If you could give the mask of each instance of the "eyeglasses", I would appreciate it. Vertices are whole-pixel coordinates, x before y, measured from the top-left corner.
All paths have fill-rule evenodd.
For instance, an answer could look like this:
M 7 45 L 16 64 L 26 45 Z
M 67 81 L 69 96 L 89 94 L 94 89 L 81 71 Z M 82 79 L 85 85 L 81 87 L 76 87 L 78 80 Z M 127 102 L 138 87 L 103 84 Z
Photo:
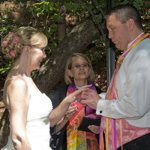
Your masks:
M 89 64 L 76 64 L 73 66 L 71 67 L 77 69 L 84 68 L 86 69 L 89 68 Z

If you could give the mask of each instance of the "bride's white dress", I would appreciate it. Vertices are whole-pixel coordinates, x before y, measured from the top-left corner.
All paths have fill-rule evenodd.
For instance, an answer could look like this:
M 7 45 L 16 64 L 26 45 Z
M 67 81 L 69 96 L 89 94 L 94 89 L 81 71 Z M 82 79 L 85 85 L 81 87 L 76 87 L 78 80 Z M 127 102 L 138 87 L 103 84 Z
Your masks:
M 49 115 L 52 109 L 52 105 L 51 101 L 46 95 L 42 93 L 31 84 L 32 82 L 32 80 L 28 79 L 28 81 L 30 89 L 30 98 L 28 114 L 27 119 L 27 135 L 31 146 L 31 150 L 51 150 L 51 148 L 49 146 L 50 134 L 49 129 L 50 131 L 49 116 Z M 1 149 L 3 150 L 14 150 L 14 148 L 10 136 L 8 142 L 6 146 Z

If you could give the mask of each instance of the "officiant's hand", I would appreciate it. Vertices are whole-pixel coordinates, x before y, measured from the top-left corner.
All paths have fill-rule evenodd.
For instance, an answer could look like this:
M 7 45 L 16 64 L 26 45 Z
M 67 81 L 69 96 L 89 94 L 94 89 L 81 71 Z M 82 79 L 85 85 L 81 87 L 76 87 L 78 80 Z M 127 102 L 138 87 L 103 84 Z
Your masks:
M 100 126 L 93 125 L 89 125 L 88 128 L 89 130 L 96 134 L 99 134 Z
M 76 106 L 69 106 L 69 107 L 64 117 L 64 119 L 69 120 L 74 114 L 77 110 L 78 110 Z

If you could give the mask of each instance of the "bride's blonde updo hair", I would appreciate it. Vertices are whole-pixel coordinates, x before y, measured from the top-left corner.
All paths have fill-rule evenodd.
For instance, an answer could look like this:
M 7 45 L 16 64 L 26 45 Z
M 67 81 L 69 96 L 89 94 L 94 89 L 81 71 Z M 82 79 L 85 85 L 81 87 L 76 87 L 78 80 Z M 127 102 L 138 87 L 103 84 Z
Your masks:
M 34 46 L 38 48 L 43 48 L 47 46 L 48 40 L 46 36 L 43 33 L 32 27 L 21 27 L 14 32 L 9 32 L 4 38 L 1 43 L 2 51 L 2 52 L 7 58 L 14 59 L 18 57 L 24 48 L 24 46 Z

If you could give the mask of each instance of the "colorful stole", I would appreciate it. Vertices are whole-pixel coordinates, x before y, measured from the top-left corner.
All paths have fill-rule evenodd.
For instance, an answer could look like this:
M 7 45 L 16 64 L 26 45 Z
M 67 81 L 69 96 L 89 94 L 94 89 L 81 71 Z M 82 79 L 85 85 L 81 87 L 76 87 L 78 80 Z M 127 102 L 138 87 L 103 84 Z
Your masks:
M 117 150 L 117 146 L 120 145 L 122 146 L 122 121 L 124 120 L 120 119 L 114 119 L 106 117 L 102 117 L 101 119 L 100 134 L 100 150 L 104 150 L 104 140 L 102 134 L 105 133 L 105 142 L 106 150 Z M 118 98 L 117 91 L 116 87 L 115 89 L 115 84 L 116 76 L 121 65 L 125 58 L 131 50 L 137 46 L 140 42 L 146 38 L 150 37 L 150 35 L 148 32 L 147 34 L 143 33 L 138 37 L 137 38 L 129 47 L 121 56 L 120 55 L 116 64 L 116 69 L 115 69 L 109 86 L 107 91 L 106 98 L 107 99 L 109 100 L 116 99 Z
M 84 107 L 80 102 L 76 101 L 71 104 L 72 106 L 76 106 L 78 109 L 78 111 L 72 116 L 68 122 L 67 129 L 67 150 L 98 150 L 98 142 L 95 134 L 93 133 L 81 131 L 77 130 L 84 116 L 91 114 L 95 114 L 95 110 L 94 110 L 89 107 Z M 67 95 L 68 95 L 78 89 L 72 84 L 73 85 L 69 85 L 67 91 Z M 96 90 L 95 86 L 93 85 L 91 88 L 95 90 Z M 88 139 L 88 143 L 87 141 Z

